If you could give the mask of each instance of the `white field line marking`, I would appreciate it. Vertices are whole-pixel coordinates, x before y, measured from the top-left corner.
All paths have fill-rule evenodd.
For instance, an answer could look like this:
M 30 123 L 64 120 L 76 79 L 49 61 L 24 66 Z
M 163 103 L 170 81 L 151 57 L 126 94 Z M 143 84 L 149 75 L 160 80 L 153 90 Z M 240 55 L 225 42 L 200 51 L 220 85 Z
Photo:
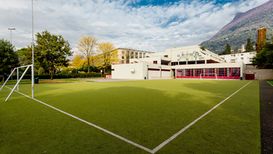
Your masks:
M 273 85 L 271 82 L 267 81 L 267 83 L 271 85 L 272 87 Z
M 229 96 L 216 105 L 205 113 L 199 117 L 183 128 L 168 139 L 163 142 L 153 149 L 152 152 L 153 154 L 160 150 L 162 148 L 173 140 L 188 129 L 189 128 L 192 126 L 207 115 L 218 107 L 233 96 L 248 85 L 253 81 L 251 81 L 249 82 L 240 88 Z
M 35 98 L 33 98 L 29 96 L 18 91 L 14 91 L 17 92 L 19 94 L 20 94 L 30 99 L 35 101 L 52 109 L 64 114 L 73 118 L 82 122 L 86 124 L 102 131 L 119 139 L 136 147 L 146 151 L 150 153 L 152 153 L 152 150 L 130 140 L 125 138 L 110 131 L 103 128 L 92 123 L 82 119 L 76 116 L 59 109 L 55 107 L 45 103 Z M 6 87 L 9 89 L 12 89 L 8 87 Z

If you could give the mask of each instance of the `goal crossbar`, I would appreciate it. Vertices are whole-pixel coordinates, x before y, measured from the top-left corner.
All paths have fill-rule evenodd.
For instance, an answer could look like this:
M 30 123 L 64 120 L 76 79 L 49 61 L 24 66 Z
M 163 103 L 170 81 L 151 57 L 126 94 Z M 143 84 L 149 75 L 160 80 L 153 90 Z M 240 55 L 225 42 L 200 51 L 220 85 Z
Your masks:
M 25 68 L 33 65 L 24 65 L 26 66 L 22 66 L 14 68 L 6 80 L 1 87 L 0 90 L 0 92 L 7 83 L 15 71 L 16 70 L 18 70 L 20 68 Z M 17 73 L 18 73 L 18 72 L 17 71 Z
M 11 91 L 5 100 L 5 102 L 8 101 L 8 100 L 12 94 L 15 90 L 17 88 L 18 88 L 20 82 L 23 78 L 26 73 L 29 69 L 31 66 L 32 70 L 33 68 L 32 66 L 34 65 L 24 65 L 26 66 L 22 66 L 14 68 L 6 80 L 3 85 L 2 85 L 0 90 L 4 89 L 3 88 L 7 83 L 15 71 L 16 69 L 17 71 L 17 81 L 15 85 L 12 89 Z M 26 68 L 23 73 L 21 77 L 19 79 L 19 69 L 21 68 Z M 33 78 L 32 79 L 33 81 Z

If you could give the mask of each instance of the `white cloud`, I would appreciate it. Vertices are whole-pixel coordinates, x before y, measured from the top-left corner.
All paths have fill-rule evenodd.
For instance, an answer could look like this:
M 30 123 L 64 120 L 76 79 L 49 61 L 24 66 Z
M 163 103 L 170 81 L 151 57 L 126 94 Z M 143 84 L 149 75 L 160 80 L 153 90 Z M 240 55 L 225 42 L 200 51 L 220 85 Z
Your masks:
M 39 32 L 44 30 L 48 30 L 53 33 L 63 35 L 70 43 L 74 49 L 81 35 L 92 35 L 96 37 L 101 41 L 109 41 L 114 43 L 116 47 L 127 47 L 145 50 L 161 51 L 167 48 L 175 47 L 179 46 L 197 44 L 213 36 L 219 29 L 232 20 L 232 19 L 237 12 L 246 11 L 267 1 L 268 0 L 250 0 L 233 3 L 229 3 L 222 6 L 216 5 L 212 3 L 201 3 L 196 0 L 189 4 L 181 3 L 177 5 L 159 6 L 145 6 L 134 8 L 128 6 L 128 1 L 90 0 L 34 0 L 35 8 L 35 31 Z M 8 27 L 13 26 L 17 29 L 14 33 L 14 41 L 17 47 L 23 47 L 30 44 L 31 38 L 31 0 L 0 0 L 0 37 L 9 39 Z

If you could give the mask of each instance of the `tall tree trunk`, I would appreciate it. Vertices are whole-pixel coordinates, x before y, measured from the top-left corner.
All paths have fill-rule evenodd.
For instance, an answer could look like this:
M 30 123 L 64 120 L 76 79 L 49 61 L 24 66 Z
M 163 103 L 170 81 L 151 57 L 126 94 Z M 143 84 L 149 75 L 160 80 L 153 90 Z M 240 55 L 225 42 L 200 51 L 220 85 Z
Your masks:
M 53 80 L 54 74 L 54 70 L 51 69 L 49 73 L 50 73 L 50 79 Z
M 51 80 L 53 80 L 53 72 L 51 72 L 50 75 Z
M 90 73 L 90 57 L 87 57 L 87 63 L 88 73 Z
M 95 67 L 93 66 L 95 65 L 94 62 L 93 56 L 90 56 L 91 60 L 91 66 Z

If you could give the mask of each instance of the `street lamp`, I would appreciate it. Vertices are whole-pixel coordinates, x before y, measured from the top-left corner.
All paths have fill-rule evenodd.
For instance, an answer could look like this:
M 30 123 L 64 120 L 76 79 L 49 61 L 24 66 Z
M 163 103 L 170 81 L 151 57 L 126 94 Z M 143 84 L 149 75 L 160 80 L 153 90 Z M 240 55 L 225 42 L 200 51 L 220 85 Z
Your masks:
M 15 31 L 17 29 L 13 27 L 9 27 L 8 29 L 10 32 L 10 43 L 13 44 L 12 39 L 12 31 Z

